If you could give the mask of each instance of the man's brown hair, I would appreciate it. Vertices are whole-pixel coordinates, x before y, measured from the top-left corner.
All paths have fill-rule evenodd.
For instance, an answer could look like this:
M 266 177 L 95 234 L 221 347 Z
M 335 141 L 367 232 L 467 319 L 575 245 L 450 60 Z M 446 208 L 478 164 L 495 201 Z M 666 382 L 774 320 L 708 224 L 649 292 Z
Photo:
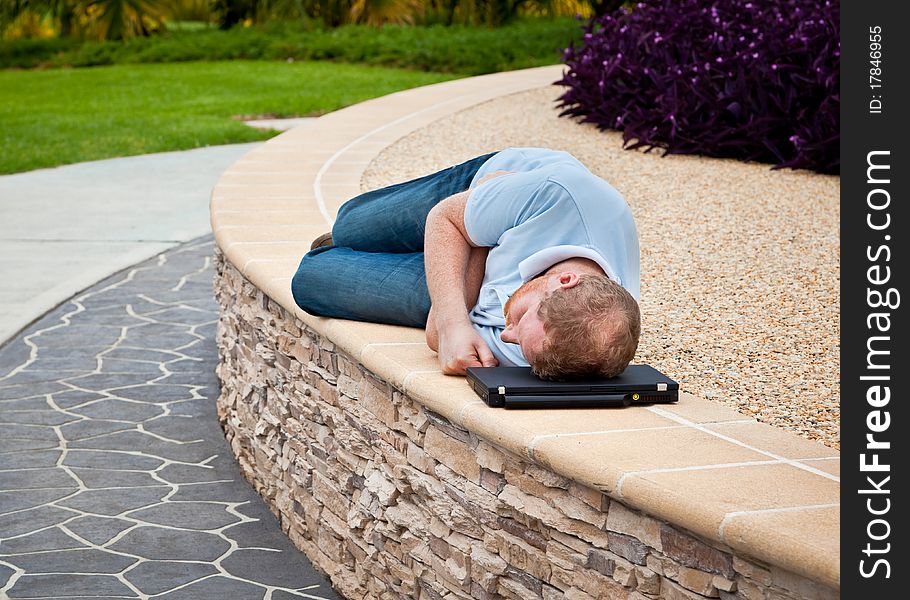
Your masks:
M 541 301 L 538 314 L 543 323 L 546 336 L 542 351 L 537 354 L 532 365 L 535 374 L 542 379 L 561 379 L 588 376 L 612 377 L 622 372 L 631 361 L 637 349 L 640 333 L 640 313 L 638 304 L 628 291 L 614 281 L 603 275 L 582 274 L 574 287 L 556 290 Z

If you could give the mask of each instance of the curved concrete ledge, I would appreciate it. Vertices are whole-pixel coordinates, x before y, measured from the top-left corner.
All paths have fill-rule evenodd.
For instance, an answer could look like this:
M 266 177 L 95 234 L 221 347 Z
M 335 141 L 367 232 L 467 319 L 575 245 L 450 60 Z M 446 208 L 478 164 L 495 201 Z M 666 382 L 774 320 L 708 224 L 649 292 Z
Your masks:
M 628 598 L 836 598 L 839 572 L 839 454 L 829 448 L 757 422 L 725 407 L 684 394 L 678 406 L 604 410 L 506 412 L 485 407 L 462 379 L 442 376 L 420 330 L 317 318 L 297 309 L 290 292 L 291 277 L 313 238 L 327 229 L 339 204 L 360 192 L 360 178 L 373 157 L 391 142 L 442 117 L 495 97 L 546 85 L 558 78 L 559 67 L 548 67 L 448 82 L 379 98 L 325 116 L 279 136 L 243 157 L 225 173 L 212 193 L 212 225 L 223 259 L 216 284 L 222 308 L 220 334 L 222 393 L 218 408 L 246 475 L 271 502 L 292 537 L 350 597 L 383 592 L 469 595 L 483 593 L 519 597 L 545 597 L 548 590 Z M 521 558 L 495 532 L 511 525 L 476 515 L 477 530 L 467 521 L 449 528 L 446 549 L 438 544 L 442 532 L 413 528 L 392 508 L 411 503 L 431 525 L 448 506 L 433 506 L 434 488 L 449 483 L 498 519 L 523 520 L 524 527 L 543 537 L 544 559 L 552 566 L 548 579 Z M 549 542 L 567 534 L 549 511 L 560 509 L 575 529 L 559 544 L 576 544 L 574 559 L 549 552 Z M 464 561 L 478 545 L 506 562 L 501 572 L 473 568 Z M 403 536 L 420 541 L 401 553 L 414 589 L 384 556 Z M 488 446 L 514 466 L 510 475 L 483 462 Z M 408 464 L 434 480 L 422 490 L 398 468 Z M 600 573 L 620 587 L 598 580 L 587 589 L 573 584 L 572 577 L 592 577 Z M 483 487 L 486 470 L 500 475 L 509 485 Z M 326 560 L 323 545 L 338 539 L 344 548 Z M 367 502 L 367 524 L 350 512 L 357 502 Z M 370 574 L 357 567 L 364 553 L 378 566 Z M 455 574 L 443 575 L 434 560 L 455 562 Z M 587 503 L 588 508 L 569 515 L 570 496 Z M 568 581 L 552 578 L 555 565 L 574 574 Z M 388 505 L 372 506 L 385 488 Z M 403 412 L 414 417 L 404 425 L 395 425 Z M 372 491 L 364 492 L 363 478 L 373 478 Z M 385 392 L 370 396 L 366 382 Z

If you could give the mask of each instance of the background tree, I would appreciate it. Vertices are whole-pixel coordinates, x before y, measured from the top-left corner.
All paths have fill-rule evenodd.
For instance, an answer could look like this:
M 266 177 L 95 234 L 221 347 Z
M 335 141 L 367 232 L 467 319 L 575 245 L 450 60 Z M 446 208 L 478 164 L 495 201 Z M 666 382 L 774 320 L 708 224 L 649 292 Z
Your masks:
M 123 39 L 136 36 L 144 36 L 161 28 L 164 22 L 163 3 L 159 0 L 1 0 L 0 5 L 0 34 L 17 19 L 28 13 L 51 19 L 58 24 L 58 35 L 62 37 L 78 36 L 105 39 Z
M 386 23 L 407 24 L 413 24 L 416 16 L 424 7 L 424 3 L 418 0 L 355 0 L 350 10 L 352 22 L 374 25 L 381 25 Z
M 226 30 L 244 21 L 255 17 L 256 0 L 213 0 L 213 9 L 218 18 L 218 25 L 220 29 Z
M 115 40 L 147 35 L 162 28 L 164 24 L 164 8 L 160 0 L 85 0 L 85 13 L 89 18 L 89 30 L 96 36 L 102 39 Z

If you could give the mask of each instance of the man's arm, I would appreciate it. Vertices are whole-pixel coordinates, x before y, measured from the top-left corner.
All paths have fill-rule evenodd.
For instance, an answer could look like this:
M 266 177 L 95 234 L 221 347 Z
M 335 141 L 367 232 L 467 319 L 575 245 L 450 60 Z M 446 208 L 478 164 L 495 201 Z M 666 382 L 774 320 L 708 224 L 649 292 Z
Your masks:
M 490 249 L 486 247 L 471 247 L 469 255 L 465 280 L 465 308 L 469 313 L 477 303 L 485 272 L 486 259 Z M 434 306 L 431 306 L 426 328 L 426 338 L 428 346 L 434 351 L 438 351 L 438 332 L 436 326 Z
M 464 224 L 464 212 L 470 190 L 452 196 L 438 203 L 429 213 L 426 225 L 424 254 L 428 288 L 432 303 L 427 329 L 427 341 L 429 346 L 437 351 L 443 374 L 464 374 L 466 368 L 473 366 L 494 366 L 498 363 L 489 348 L 474 328 L 468 317 L 468 303 L 473 299 L 474 303 L 483 277 L 482 262 L 478 273 L 478 262 L 482 259 L 485 263 L 486 253 L 471 252 L 480 249 L 472 246 Z

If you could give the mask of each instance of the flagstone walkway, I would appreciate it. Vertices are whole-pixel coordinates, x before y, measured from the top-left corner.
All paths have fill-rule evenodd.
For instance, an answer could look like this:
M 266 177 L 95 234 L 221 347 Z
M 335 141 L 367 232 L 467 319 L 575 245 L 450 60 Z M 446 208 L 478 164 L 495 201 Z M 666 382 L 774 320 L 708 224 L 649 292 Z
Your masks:
M 289 541 L 254 490 L 241 477 L 216 419 L 214 402 L 220 388 L 214 371 L 217 361 L 214 339 L 218 310 L 212 297 L 211 236 L 189 243 L 104 280 L 45 316 L 0 349 L 0 598 L 149 598 L 170 600 L 340 598 Z

